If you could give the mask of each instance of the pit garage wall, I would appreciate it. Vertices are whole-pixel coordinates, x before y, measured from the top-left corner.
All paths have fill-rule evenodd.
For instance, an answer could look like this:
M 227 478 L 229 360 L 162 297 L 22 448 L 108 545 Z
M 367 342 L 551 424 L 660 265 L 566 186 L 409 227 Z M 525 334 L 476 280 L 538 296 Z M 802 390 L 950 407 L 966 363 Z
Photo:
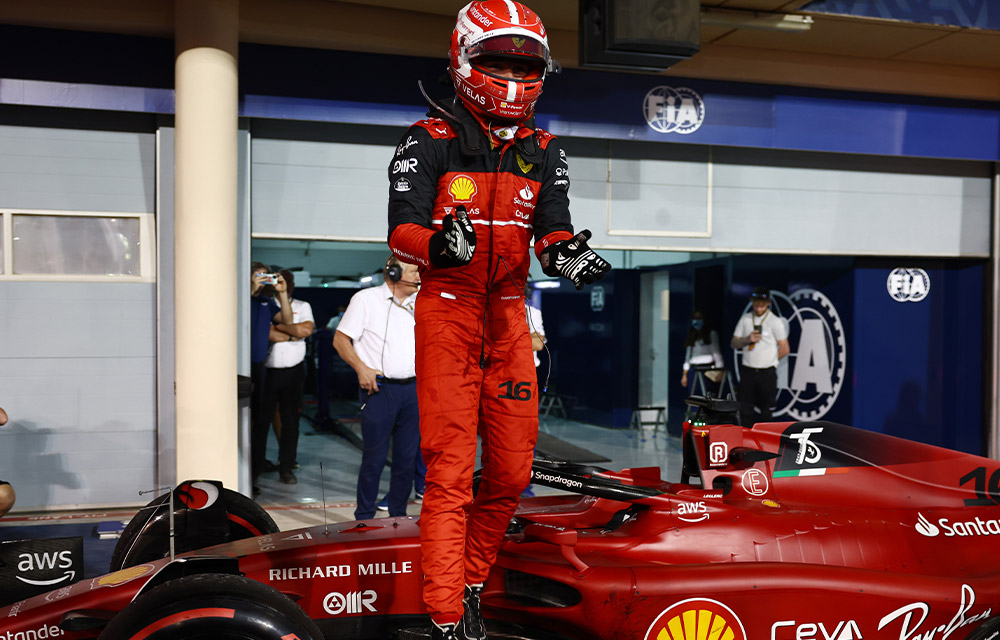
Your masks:
M 988 257 L 992 174 L 988 161 L 998 157 L 998 113 L 994 105 L 871 96 L 684 80 L 704 101 L 704 123 L 688 134 L 656 132 L 643 119 L 644 97 L 654 88 L 673 80 L 648 76 L 569 71 L 548 81 L 538 121 L 560 136 L 568 151 L 574 223 L 594 230 L 594 243 L 615 259 L 615 249 L 637 249 L 784 254 L 776 261 L 787 275 L 774 286 L 794 290 L 805 288 L 786 269 L 810 266 L 791 254 L 895 256 L 908 266 L 918 257 Z M 365 65 L 352 64 L 353 54 L 318 53 L 345 72 L 340 100 L 328 100 L 323 87 L 311 86 L 309 99 L 247 95 L 243 112 L 253 117 L 253 219 L 255 236 L 384 241 L 385 220 L 371 204 L 385 202 L 386 167 L 404 126 L 424 115 L 411 84 L 420 78 L 434 96 L 446 92 L 434 83 L 434 62 L 365 55 Z M 551 388 L 577 402 L 573 417 L 605 426 L 624 427 L 638 401 L 637 319 L 621 310 L 637 308 L 638 280 L 621 271 L 603 285 L 605 307 L 596 309 L 588 292 L 546 290 L 542 296 L 552 355 Z M 883 337 L 852 333 L 854 316 L 848 314 L 850 378 L 825 417 L 882 430 L 904 382 L 877 354 Z M 960 401 L 967 426 L 936 437 L 929 429 L 906 429 L 901 435 L 978 450 L 984 388 L 974 384 L 946 390 L 928 372 L 919 388 L 938 404 Z M 671 300 L 671 345 L 682 345 L 691 306 Z M 675 380 L 680 367 L 679 346 L 671 350 L 669 373 L 672 424 L 684 414 Z M 950 363 L 938 358 L 932 365 L 981 372 L 981 351 L 958 350 Z M 721 336 L 729 336 L 737 313 L 726 289 L 718 291 Z M 381 70 L 401 81 L 401 89 L 349 75 L 362 65 L 373 78 Z M 854 281 L 854 258 L 826 258 L 841 265 L 835 280 Z M 729 285 L 742 291 L 740 284 L 740 257 L 725 264 Z M 972 345 L 982 341 L 981 308 L 973 312 Z M 855 395 L 856 375 L 877 380 Z M 855 308 L 853 286 L 839 304 Z M 269 121 L 276 116 L 313 122 Z M 806 418 L 817 410 L 812 406 L 798 415 Z M 671 277 L 671 290 L 685 286 Z
M 995 104 L 842 93 L 570 70 L 548 81 L 538 123 L 565 138 L 573 156 L 574 201 L 580 226 L 591 226 L 605 251 L 648 248 L 708 251 L 855 253 L 940 257 L 987 256 L 989 251 L 989 177 L 974 163 L 1000 160 L 1000 111 Z M 426 109 L 415 85 L 419 78 L 434 96 L 448 93 L 437 84 L 443 61 L 249 46 L 241 48 L 241 114 L 252 119 L 254 235 L 329 237 L 381 242 L 384 237 L 384 166 L 404 126 L 422 117 Z M 80 479 L 100 471 L 69 460 L 78 445 L 141 453 L 133 466 L 150 469 L 154 438 L 153 365 L 143 391 L 121 405 L 121 392 L 102 400 L 94 414 L 81 409 L 76 425 L 54 416 L 46 436 L 74 436 L 56 446 L 4 442 L 3 452 L 24 450 L 53 453 L 52 482 L 39 484 L 38 495 L 20 493 L 19 506 L 134 501 L 131 491 L 148 483 L 142 477 L 126 478 L 129 494 L 96 495 Z M 166 76 L 162 84 L 115 83 L 115 72 L 96 78 L 89 69 L 41 73 L 31 71 L 0 81 L 0 103 L 17 111 L 18 124 L 36 125 L 43 107 L 114 112 L 113 120 L 127 119 L 127 112 L 170 114 L 169 56 L 154 71 Z M 291 172 L 317 169 L 317 185 L 360 184 L 368 200 L 353 209 L 328 207 L 309 221 L 316 208 L 270 212 L 260 190 L 263 164 L 273 162 L 271 196 L 289 193 Z M 682 83 L 703 98 L 705 120 L 688 134 L 655 132 L 643 118 L 645 97 L 658 86 Z M 592 421 L 619 426 L 635 402 L 635 347 L 594 341 L 589 361 L 613 362 L 617 378 L 606 403 Z M 70 333 L 68 357 L 132 358 L 135 363 L 154 357 L 153 333 L 128 352 L 124 338 L 82 354 L 92 332 L 123 334 L 127 327 L 87 329 L 68 320 L 53 328 Z M 304 167 L 281 166 L 280 153 L 294 152 L 298 142 L 314 145 L 355 145 L 358 153 L 334 154 L 343 165 Z M 59 295 L 66 308 L 52 318 L 72 318 L 77 309 L 95 307 L 98 318 L 114 309 L 99 295 L 75 301 Z M 131 155 L 132 170 L 139 173 L 148 202 L 134 211 L 152 211 L 153 176 L 147 172 L 146 154 Z M 906 162 L 905 156 L 930 158 L 931 170 L 879 172 L 887 157 Z M 765 154 L 780 150 L 791 154 L 818 151 L 831 166 L 770 160 Z M 123 424 L 117 416 L 134 399 L 146 416 L 125 430 L 104 427 Z M 116 385 L 96 378 L 74 392 L 80 398 L 98 398 Z M 634 329 L 628 318 L 596 323 L 602 332 L 621 336 Z M 299 121 L 292 136 L 254 129 L 254 124 Z M 18 346 L 25 365 L 41 366 L 41 347 Z M 604 308 L 626 308 L 617 277 Z M 587 396 L 591 391 L 559 379 L 560 391 Z M 756 223 L 777 228 L 776 220 L 792 233 L 763 234 Z M 100 438 L 79 430 L 79 424 L 96 424 Z M 674 324 L 684 327 L 680 305 L 672 305 Z M 146 438 L 147 444 L 120 446 L 124 438 Z M 150 319 L 156 317 L 151 284 L 147 295 Z M 371 172 L 361 182 L 347 167 Z M 21 469 L 11 457 L 0 471 Z M 346 138 L 324 126 L 353 130 Z M 269 143 L 276 157 L 262 155 Z M 576 340 L 569 348 L 588 350 Z M 14 341 L 13 329 L 3 339 Z
M 727 345 L 740 315 L 746 311 L 748 296 L 754 287 L 765 286 L 776 292 L 775 308 L 789 321 L 791 354 L 782 363 L 776 420 L 823 419 L 977 454 L 984 454 L 985 386 L 986 364 L 983 357 L 986 334 L 984 319 L 986 260 L 868 259 L 798 256 L 734 256 L 670 267 L 672 324 L 671 331 L 670 371 L 680 371 L 683 358 L 682 345 L 687 332 L 686 320 L 694 307 L 716 311 L 707 315 L 722 339 L 727 368 L 735 370 L 735 354 Z M 923 300 L 899 302 L 890 296 L 887 284 L 891 272 L 898 267 L 923 269 L 929 277 L 930 291 Z M 673 394 L 670 408 L 671 430 L 678 433 L 684 408 L 679 394 Z M 820 341 L 803 338 L 804 320 L 813 322 Z M 803 373 L 796 386 L 796 368 L 805 366 Z M 704 278 L 706 272 L 718 270 L 718 278 Z
M 156 286 L 154 282 L 94 281 L 74 281 L 56 276 L 47 281 L 0 278 L 0 403 L 11 419 L 0 431 L 0 477 L 15 486 L 18 510 L 139 502 L 138 490 L 155 487 L 156 449 Z M 0 127 L 0 208 L 70 211 L 154 213 L 155 139 L 152 120 L 136 122 L 130 117 L 107 118 L 93 114 L 42 126 L 27 126 L 18 113 L 4 111 Z

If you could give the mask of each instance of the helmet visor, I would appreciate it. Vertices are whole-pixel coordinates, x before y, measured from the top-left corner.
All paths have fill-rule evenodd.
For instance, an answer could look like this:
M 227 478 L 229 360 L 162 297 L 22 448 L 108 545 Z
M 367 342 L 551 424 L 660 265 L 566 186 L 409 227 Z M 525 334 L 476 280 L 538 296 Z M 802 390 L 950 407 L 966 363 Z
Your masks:
M 467 48 L 467 55 L 470 60 L 482 55 L 511 56 L 525 56 L 535 58 L 547 69 L 550 61 L 548 48 L 544 42 L 533 38 L 516 35 L 502 35 L 485 39 Z

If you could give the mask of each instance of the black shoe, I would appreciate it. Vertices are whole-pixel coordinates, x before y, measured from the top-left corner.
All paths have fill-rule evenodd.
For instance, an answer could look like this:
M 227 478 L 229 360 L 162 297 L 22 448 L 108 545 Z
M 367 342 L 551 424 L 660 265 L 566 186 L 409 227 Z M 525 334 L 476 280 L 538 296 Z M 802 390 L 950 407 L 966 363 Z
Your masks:
M 459 631 L 465 640 L 485 640 L 487 637 L 485 626 L 481 612 L 480 595 L 483 589 L 483 585 L 466 585 L 463 598 L 464 612 Z
M 460 635 L 460 629 L 461 623 L 457 624 L 452 624 L 438 625 L 432 621 L 431 634 L 430 636 L 432 640 L 462 640 Z
M 278 465 L 270 461 L 265 459 L 262 470 L 264 472 L 271 472 L 278 471 L 279 469 Z
M 279 478 L 280 482 L 284 484 L 297 484 L 297 478 L 293 472 L 289 471 L 285 472 L 281 472 Z
M 260 487 L 253 484 L 252 489 L 252 494 L 255 496 L 260 495 L 261 491 Z

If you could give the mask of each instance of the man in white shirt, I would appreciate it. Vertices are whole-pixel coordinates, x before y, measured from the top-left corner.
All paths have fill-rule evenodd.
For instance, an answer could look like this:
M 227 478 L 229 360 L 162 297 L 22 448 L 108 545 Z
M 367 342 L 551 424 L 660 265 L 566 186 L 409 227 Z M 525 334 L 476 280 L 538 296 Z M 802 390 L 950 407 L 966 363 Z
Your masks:
M 742 427 L 750 427 L 755 423 L 754 407 L 760 411 L 759 422 L 771 421 L 771 414 L 777 395 L 777 362 L 790 352 L 785 321 L 770 311 L 771 302 L 769 290 L 758 286 L 751 295 L 752 310 L 739 320 L 731 342 L 732 348 L 741 350 L 740 381 L 738 391 L 738 398 L 741 404 L 740 415 Z
M 414 305 L 420 282 L 417 266 L 403 263 L 391 255 L 383 268 L 384 282 L 382 286 L 361 290 L 353 296 L 334 335 L 333 344 L 338 353 L 357 373 L 362 404 L 361 423 L 364 448 L 358 482 L 355 518 L 360 520 L 374 517 L 381 473 L 386 461 L 391 438 L 393 449 L 392 467 L 388 502 L 389 516 L 404 516 L 414 479 L 415 463 L 420 441 L 415 370 Z
M 285 484 L 297 484 L 297 479 L 293 471 L 297 454 L 300 415 L 305 374 L 306 339 L 311 335 L 315 327 L 311 304 L 293 298 L 294 278 L 290 271 L 282 269 L 281 274 L 286 284 L 293 317 L 292 324 L 272 324 L 270 331 L 271 348 L 265 363 L 267 370 L 264 401 L 265 420 L 270 421 L 278 409 L 276 431 L 279 441 L 279 459 L 278 468 L 280 481 Z

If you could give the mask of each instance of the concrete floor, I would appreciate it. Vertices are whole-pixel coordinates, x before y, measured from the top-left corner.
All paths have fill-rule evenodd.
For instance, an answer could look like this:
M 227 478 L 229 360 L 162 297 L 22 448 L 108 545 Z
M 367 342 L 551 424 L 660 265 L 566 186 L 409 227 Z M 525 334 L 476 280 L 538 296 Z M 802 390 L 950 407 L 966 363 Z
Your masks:
M 282 530 L 286 530 L 330 522 L 352 521 L 356 502 L 355 492 L 361 457 L 360 452 L 348 439 L 330 432 L 316 432 L 308 419 L 301 419 L 298 454 L 298 484 L 286 485 L 279 482 L 277 472 L 262 474 L 259 483 L 262 492 L 257 498 L 258 503 L 265 507 Z M 546 418 L 540 422 L 540 431 L 611 459 L 598 465 L 611 469 L 657 466 L 663 478 L 675 481 L 679 479 L 681 454 L 680 439 L 645 429 L 641 434 L 631 430 L 609 429 L 562 418 Z M 275 462 L 277 458 L 277 444 L 273 432 L 269 438 L 267 458 Z M 388 467 L 383 473 L 379 495 L 388 493 L 389 473 Z M 560 491 L 544 487 L 535 487 L 537 496 Z M 418 503 L 410 502 L 408 515 L 418 515 L 420 507 Z

